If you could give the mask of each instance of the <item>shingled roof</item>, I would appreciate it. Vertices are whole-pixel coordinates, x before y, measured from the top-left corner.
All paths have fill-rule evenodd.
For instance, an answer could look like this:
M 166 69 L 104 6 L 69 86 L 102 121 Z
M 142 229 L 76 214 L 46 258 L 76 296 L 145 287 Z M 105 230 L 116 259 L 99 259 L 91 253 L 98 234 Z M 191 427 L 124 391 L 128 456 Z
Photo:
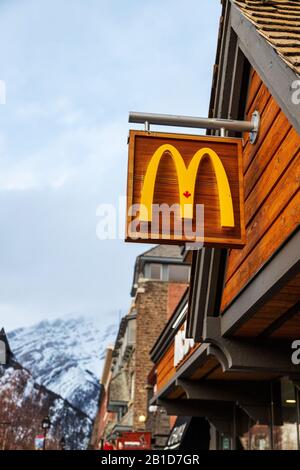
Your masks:
M 285 62 L 288 65 L 300 76 L 300 1 L 278 0 L 233 0 L 234 4 L 239 7 L 244 16 L 254 24 L 257 30 L 268 42 Z
M 175 245 L 157 245 L 138 256 L 136 259 L 134 270 L 133 281 L 131 292 L 131 296 L 135 296 L 137 282 L 140 273 L 143 268 L 145 261 L 149 262 L 168 263 L 168 264 L 173 263 L 177 264 L 185 261 L 182 251 L 182 247 Z
M 141 256 L 145 257 L 166 258 L 170 258 L 182 260 L 182 249 L 180 246 L 174 245 L 158 245 L 143 253 Z

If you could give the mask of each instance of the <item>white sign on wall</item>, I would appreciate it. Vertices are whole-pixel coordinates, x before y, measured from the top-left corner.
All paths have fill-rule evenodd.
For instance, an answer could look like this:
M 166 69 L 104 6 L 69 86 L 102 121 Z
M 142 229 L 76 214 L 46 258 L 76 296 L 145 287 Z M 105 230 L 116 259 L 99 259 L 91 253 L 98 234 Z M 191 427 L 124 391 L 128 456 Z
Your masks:
M 178 332 L 175 337 L 174 352 L 174 366 L 176 367 L 184 358 L 189 352 L 194 345 L 195 344 L 193 339 L 186 338 L 186 322 L 183 329 L 178 331 Z

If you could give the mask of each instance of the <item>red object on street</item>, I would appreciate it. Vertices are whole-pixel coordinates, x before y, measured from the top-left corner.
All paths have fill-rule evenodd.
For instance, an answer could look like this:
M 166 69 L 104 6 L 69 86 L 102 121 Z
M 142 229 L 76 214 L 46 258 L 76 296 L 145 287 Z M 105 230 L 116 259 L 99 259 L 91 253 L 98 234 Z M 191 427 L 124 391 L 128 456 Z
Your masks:
M 123 432 L 121 437 L 117 439 L 117 450 L 151 450 L 151 433 L 147 432 Z
M 103 450 L 114 450 L 114 448 L 113 444 L 109 443 L 110 442 L 105 442 L 103 446 Z
M 45 440 L 45 435 L 43 434 L 39 434 L 37 435 L 36 435 L 34 444 L 35 448 L 35 450 L 44 450 Z

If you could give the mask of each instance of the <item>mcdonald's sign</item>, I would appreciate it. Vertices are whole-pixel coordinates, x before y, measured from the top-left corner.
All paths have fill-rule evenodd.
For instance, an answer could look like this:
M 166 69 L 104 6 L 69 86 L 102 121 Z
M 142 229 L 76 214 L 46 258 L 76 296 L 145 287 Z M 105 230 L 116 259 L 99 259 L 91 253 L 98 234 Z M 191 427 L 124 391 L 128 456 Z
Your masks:
M 242 247 L 245 243 L 242 155 L 241 139 L 158 133 L 131 130 L 129 137 L 129 157 L 128 166 L 126 242 L 169 243 L 201 242 L 207 246 Z

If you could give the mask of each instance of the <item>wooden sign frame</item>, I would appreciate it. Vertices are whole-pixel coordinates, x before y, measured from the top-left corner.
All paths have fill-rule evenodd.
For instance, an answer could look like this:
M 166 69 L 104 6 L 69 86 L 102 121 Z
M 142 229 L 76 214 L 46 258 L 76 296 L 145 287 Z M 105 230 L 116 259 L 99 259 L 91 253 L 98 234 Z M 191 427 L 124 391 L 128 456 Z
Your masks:
M 242 139 L 152 132 L 131 130 L 129 136 L 129 147 L 127 189 L 126 241 L 139 243 L 172 244 L 180 244 L 196 242 L 202 242 L 204 246 L 242 248 L 245 244 L 244 197 L 243 168 L 242 163 Z M 174 231 L 166 235 L 161 228 L 154 235 L 150 233 L 152 208 L 154 204 L 179 204 L 182 222 L 188 219 L 193 223 L 195 204 L 204 204 L 204 236 L 193 239 L 178 236 L 178 232 Z M 131 232 L 130 228 L 133 220 L 140 219 L 141 238 L 136 238 L 139 232 Z M 143 202 L 137 216 L 130 215 L 130 208 L 135 205 L 139 205 Z M 174 216 L 172 222 L 174 226 L 179 217 Z M 144 207 L 148 208 L 149 212 L 145 211 Z

